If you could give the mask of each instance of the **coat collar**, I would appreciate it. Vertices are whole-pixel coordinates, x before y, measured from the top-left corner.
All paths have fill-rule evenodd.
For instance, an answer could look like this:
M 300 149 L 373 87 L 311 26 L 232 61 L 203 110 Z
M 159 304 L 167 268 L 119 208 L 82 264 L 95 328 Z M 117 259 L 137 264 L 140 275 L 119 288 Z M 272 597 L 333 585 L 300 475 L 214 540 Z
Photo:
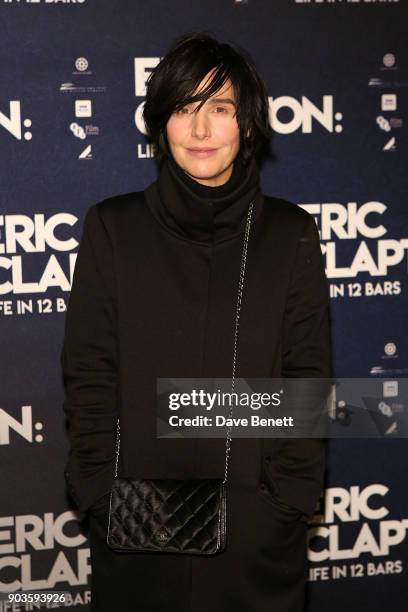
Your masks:
M 239 155 L 235 160 L 232 176 L 226 184 L 219 187 L 205 187 L 190 178 L 173 160 L 165 159 L 161 164 L 157 180 L 144 190 L 148 206 L 158 221 L 168 229 L 182 238 L 208 243 L 221 241 L 239 234 L 244 230 L 246 213 L 250 202 L 254 200 L 253 222 L 260 215 L 263 205 L 263 198 L 260 189 L 258 168 L 254 157 L 246 167 Z

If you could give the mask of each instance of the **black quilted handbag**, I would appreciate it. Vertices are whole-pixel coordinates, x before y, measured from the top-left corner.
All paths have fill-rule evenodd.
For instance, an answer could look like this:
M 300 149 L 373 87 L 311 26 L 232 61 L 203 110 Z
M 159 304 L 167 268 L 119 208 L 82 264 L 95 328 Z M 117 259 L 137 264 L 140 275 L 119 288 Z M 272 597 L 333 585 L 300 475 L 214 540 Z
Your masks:
M 117 423 L 116 458 L 114 480 L 110 493 L 109 516 L 107 534 L 107 545 L 116 552 L 159 552 L 210 555 L 222 552 L 226 546 L 226 487 L 231 441 L 231 426 L 227 430 L 224 478 L 192 479 L 139 479 L 118 477 L 118 463 L 120 444 L 120 427 L 118 418 Z M 241 260 L 235 326 L 232 378 L 232 393 L 234 389 L 239 323 L 248 243 L 253 207 L 253 200 L 248 207 Z M 232 403 L 229 410 L 232 416 Z

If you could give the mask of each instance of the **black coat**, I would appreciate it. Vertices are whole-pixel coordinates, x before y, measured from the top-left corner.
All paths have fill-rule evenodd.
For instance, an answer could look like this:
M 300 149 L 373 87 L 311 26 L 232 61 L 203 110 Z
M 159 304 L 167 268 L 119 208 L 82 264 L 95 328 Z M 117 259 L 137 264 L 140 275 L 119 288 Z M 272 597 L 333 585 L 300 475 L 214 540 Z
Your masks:
M 316 225 L 310 213 L 287 201 L 260 194 L 255 163 L 237 187 L 216 202 L 204 204 L 178 177 L 173 165 L 165 162 L 156 181 L 144 191 L 113 197 L 90 207 L 85 218 L 66 319 L 65 338 L 61 356 L 66 392 L 64 408 L 68 417 L 71 452 L 65 473 L 71 494 L 83 512 L 111 488 L 114 468 L 115 421 L 119 411 L 121 427 L 119 475 L 149 478 L 195 478 L 224 476 L 225 439 L 156 439 L 156 377 L 231 377 L 235 308 L 245 216 L 250 198 L 255 200 L 241 314 L 237 377 L 331 377 L 328 307 L 329 295 Z M 323 484 L 325 444 L 317 439 L 236 439 L 232 440 L 227 497 L 227 551 L 213 557 L 174 556 L 166 571 L 188 586 L 188 593 L 175 587 L 167 593 L 167 601 L 183 611 L 301 611 L 306 570 L 306 520 L 315 509 Z M 153 574 L 167 561 L 136 552 L 134 561 L 145 574 L 148 566 Z M 146 586 L 142 609 L 154 609 L 156 593 Z

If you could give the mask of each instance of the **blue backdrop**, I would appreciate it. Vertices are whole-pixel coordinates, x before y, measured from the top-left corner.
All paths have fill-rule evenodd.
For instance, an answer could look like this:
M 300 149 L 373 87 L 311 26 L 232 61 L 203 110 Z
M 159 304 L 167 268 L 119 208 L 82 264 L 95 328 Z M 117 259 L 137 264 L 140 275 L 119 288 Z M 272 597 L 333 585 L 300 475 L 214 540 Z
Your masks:
M 90 571 L 87 525 L 67 497 L 63 474 L 68 449 L 62 405 L 63 396 L 59 358 L 63 335 L 64 316 L 84 214 L 91 204 L 115 194 L 142 189 L 155 179 L 156 169 L 140 118 L 146 78 L 176 36 L 199 28 L 249 51 L 266 82 L 270 101 L 274 158 L 261 169 L 264 193 L 288 199 L 312 212 L 318 225 L 331 291 L 331 309 L 335 376 L 401 378 L 408 373 L 407 296 L 407 251 L 408 245 L 406 116 L 407 102 L 406 4 L 402 1 L 348 0 L 266 0 L 138 1 L 78 0 L 1 0 L 0 141 L 1 177 L 0 206 L 0 323 L 1 327 L 0 384 L 0 591 L 68 590 L 71 594 L 64 606 L 88 610 Z M 406 533 L 408 518 L 406 439 L 331 441 L 325 496 L 310 528 L 308 610 L 315 612 L 358 610 L 364 605 L 370 612 L 406 610 L 408 549 Z M 0 601 L 0 612 L 9 608 Z

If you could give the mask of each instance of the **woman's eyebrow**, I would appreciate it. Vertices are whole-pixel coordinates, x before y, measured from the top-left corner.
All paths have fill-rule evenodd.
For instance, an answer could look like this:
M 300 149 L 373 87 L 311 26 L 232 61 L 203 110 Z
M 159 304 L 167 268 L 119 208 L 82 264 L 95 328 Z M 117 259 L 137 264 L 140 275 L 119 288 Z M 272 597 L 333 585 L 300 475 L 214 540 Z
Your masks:
M 235 106 L 235 101 L 230 98 L 226 98 L 215 97 L 213 98 L 208 99 L 209 104 L 210 103 L 229 103 Z

